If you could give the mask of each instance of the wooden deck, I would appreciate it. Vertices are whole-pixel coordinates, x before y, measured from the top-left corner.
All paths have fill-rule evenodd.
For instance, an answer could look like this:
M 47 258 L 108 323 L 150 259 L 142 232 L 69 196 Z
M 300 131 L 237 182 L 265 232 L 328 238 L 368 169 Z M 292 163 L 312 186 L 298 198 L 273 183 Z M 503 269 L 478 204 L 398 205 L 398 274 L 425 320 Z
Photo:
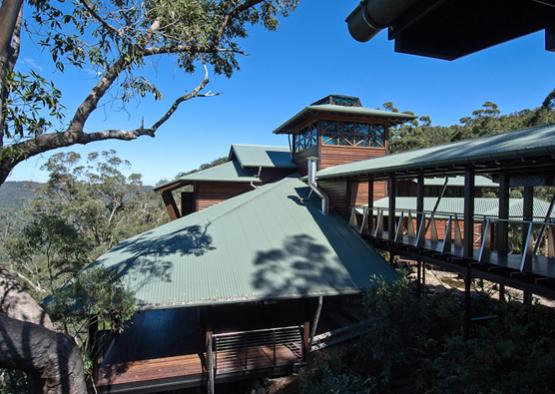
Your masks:
M 195 376 L 200 378 L 203 373 L 203 368 L 201 358 L 198 354 L 186 355 L 153 359 L 131 362 L 115 364 L 101 364 L 98 371 L 97 384 L 98 387 L 131 383 L 136 383 L 149 381 L 187 376 Z
M 163 387 L 172 389 L 203 386 L 206 382 L 207 376 L 204 353 L 185 355 L 114 364 L 102 364 L 98 372 L 96 385 L 100 392 L 157 392 Z M 291 371 L 293 365 L 302 361 L 302 356 L 297 351 L 286 346 L 282 345 L 276 347 L 275 360 L 273 348 L 269 346 L 250 347 L 238 354 L 233 352 L 218 352 L 215 379 L 216 383 L 224 382 L 241 379 L 245 376 L 262 373 L 272 376 L 282 375 Z

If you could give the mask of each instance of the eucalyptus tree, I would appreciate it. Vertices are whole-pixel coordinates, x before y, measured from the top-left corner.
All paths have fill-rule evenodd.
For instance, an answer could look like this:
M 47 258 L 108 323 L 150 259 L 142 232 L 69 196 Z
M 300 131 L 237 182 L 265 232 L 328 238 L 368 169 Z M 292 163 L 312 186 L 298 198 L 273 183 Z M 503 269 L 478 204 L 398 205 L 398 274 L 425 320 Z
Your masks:
M 77 0 L 68 1 L 29 0 L 2 0 L 0 8 L 0 186 L 15 166 L 28 158 L 57 148 L 109 139 L 133 140 L 143 136 L 154 137 L 157 132 L 175 113 L 181 104 L 195 98 L 215 95 L 207 90 L 210 72 L 231 76 L 239 67 L 239 57 L 244 54 L 239 41 L 247 35 L 249 26 L 259 24 L 270 30 L 276 29 L 279 15 L 287 16 L 296 6 L 297 0 Z M 0 367 L 18 368 L 27 371 L 43 392 L 81 392 L 85 390 L 82 362 L 70 338 L 40 326 L 50 321 L 17 281 L 17 275 L 0 266 L 0 298 L 13 307 L 0 312 Z M 81 102 L 67 108 L 62 105 L 63 92 L 55 83 L 34 71 L 24 73 L 18 65 L 21 46 L 26 44 L 23 32 L 27 32 L 32 40 L 51 54 L 52 64 L 63 74 L 68 67 L 95 70 L 98 76 Z M 87 121 L 103 102 L 112 96 L 124 103 L 135 97 L 143 98 L 148 94 L 168 105 L 155 119 L 147 119 L 128 128 L 88 129 Z M 143 75 L 154 58 L 171 57 L 178 69 L 191 75 L 200 66 L 204 76 L 197 84 L 176 97 L 163 101 L 163 89 Z M 18 304 L 25 298 L 26 313 L 18 313 Z M 23 322 L 24 315 L 31 321 Z

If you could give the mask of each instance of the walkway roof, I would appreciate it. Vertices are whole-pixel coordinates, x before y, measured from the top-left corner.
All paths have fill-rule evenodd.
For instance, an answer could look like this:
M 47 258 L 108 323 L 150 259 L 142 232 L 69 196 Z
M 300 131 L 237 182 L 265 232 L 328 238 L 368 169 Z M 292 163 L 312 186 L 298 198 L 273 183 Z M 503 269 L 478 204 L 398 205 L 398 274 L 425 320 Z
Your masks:
M 375 250 L 359 237 L 342 218 L 333 214 L 323 215 L 315 203 L 305 200 L 310 189 L 299 179 L 290 177 L 243 194 L 206 209 L 178 219 L 124 241 L 93 263 L 116 271 L 144 309 L 276 299 L 284 299 L 357 293 L 362 289 L 372 286 L 373 277 L 394 280 L 396 276 L 394 271 Z
M 465 165 L 480 164 L 498 166 L 501 160 L 520 160 L 528 158 L 551 156 L 555 153 L 555 126 L 551 125 L 521 130 L 483 138 L 473 139 L 442 145 L 374 158 L 327 168 L 317 172 L 318 179 L 327 179 L 353 176 L 362 177 L 370 175 L 399 174 L 412 177 L 420 172 L 435 172 L 448 173 L 447 168 L 458 170 Z
M 258 145 L 233 144 L 231 147 L 230 158 L 234 155 L 242 167 L 285 168 L 296 168 L 296 166 L 292 159 L 290 149 L 286 147 L 264 146 Z
M 336 105 L 332 104 L 322 104 L 318 105 L 311 105 L 306 107 L 273 131 L 276 134 L 287 134 L 292 133 L 297 126 L 310 116 L 316 115 L 321 116 L 325 114 L 332 115 L 347 115 L 360 118 L 362 120 L 370 118 L 383 118 L 388 120 L 390 125 L 400 124 L 410 120 L 416 119 L 414 115 L 405 113 L 394 112 L 382 110 L 363 107 Z

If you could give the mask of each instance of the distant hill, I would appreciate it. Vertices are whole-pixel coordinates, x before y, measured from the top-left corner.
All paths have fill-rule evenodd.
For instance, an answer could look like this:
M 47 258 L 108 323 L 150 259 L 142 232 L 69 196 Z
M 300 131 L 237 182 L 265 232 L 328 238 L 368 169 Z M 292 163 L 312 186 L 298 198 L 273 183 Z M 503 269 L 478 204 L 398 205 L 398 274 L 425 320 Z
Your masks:
M 24 207 L 34 196 L 36 190 L 41 184 L 37 182 L 25 181 L 6 181 L 0 188 L 0 210 L 9 209 L 18 209 Z
M 19 209 L 25 207 L 33 198 L 37 189 L 42 185 L 42 183 L 29 181 L 6 181 L 0 188 L 0 211 L 10 209 Z M 147 192 L 152 191 L 152 186 L 143 185 L 143 191 Z

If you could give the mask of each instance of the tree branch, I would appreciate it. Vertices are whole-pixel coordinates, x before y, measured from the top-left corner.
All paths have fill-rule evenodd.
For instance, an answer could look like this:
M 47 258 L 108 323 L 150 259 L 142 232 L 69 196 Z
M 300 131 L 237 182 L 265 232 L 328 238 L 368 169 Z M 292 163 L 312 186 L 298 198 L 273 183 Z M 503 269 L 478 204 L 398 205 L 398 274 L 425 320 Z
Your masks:
M 200 93 L 207 85 L 209 82 L 209 78 L 208 69 L 205 64 L 203 67 L 205 72 L 203 80 L 194 89 L 180 97 L 176 99 L 170 107 L 162 116 L 159 120 L 152 125 L 151 129 L 154 132 L 171 117 L 178 108 L 180 104 L 193 98 L 198 97 L 205 97 L 218 95 L 214 93 L 212 94 L 209 93 L 202 95 Z
M 80 0 L 80 2 L 87 10 L 91 16 L 95 19 L 106 29 L 119 37 L 123 36 L 122 35 L 122 31 L 116 28 L 110 24 L 102 17 L 97 13 L 92 4 L 90 4 L 88 0 Z

